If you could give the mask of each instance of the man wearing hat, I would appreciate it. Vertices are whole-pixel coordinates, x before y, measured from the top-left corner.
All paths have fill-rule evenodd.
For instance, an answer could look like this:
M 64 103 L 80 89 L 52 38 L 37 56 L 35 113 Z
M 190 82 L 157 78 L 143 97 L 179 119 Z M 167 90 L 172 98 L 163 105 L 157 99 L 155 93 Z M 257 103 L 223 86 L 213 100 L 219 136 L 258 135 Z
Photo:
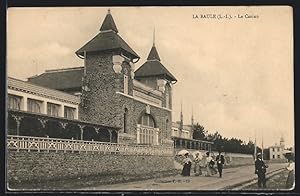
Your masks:
M 265 187 L 266 189 L 266 176 L 265 178 L 266 168 L 269 166 L 265 165 L 265 164 L 263 160 L 262 161 L 262 157 L 261 153 L 258 153 L 257 156 L 257 158 L 255 162 L 255 174 L 259 175 L 258 176 L 258 186 L 260 189 L 262 184 L 264 189 Z

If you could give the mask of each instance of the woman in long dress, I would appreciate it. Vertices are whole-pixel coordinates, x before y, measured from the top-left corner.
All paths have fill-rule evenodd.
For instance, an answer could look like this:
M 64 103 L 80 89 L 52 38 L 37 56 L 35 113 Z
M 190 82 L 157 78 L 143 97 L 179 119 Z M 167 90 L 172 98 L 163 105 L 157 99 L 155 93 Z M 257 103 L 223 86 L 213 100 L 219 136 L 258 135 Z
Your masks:
M 192 160 L 188 157 L 188 153 L 187 153 L 184 155 L 185 157 L 183 161 L 183 167 L 181 175 L 184 176 L 190 176 L 190 172 L 192 163 Z
M 294 158 L 292 154 L 290 158 L 289 156 L 289 162 L 286 168 L 289 172 L 286 183 L 286 188 L 289 189 L 293 188 L 295 185 L 295 167 Z
M 201 166 L 200 168 L 201 158 L 199 157 L 199 153 L 196 153 L 195 156 L 194 163 L 195 161 L 194 170 L 195 176 L 197 176 L 202 175 Z

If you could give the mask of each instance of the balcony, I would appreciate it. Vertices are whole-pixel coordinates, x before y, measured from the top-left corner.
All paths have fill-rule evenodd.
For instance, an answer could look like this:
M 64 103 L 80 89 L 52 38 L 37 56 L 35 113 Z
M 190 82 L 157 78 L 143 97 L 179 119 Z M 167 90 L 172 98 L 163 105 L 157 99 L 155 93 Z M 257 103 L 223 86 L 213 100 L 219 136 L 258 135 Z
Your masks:
M 41 137 L 45 137 L 65 139 L 69 139 L 90 141 L 94 141 L 116 143 L 118 142 L 118 132 L 120 128 L 107 126 L 78 120 L 73 120 L 60 117 L 55 117 L 42 114 L 33 113 L 29 112 L 12 110 L 8 110 L 7 122 L 8 126 L 7 134 L 10 135 L 24 136 Z

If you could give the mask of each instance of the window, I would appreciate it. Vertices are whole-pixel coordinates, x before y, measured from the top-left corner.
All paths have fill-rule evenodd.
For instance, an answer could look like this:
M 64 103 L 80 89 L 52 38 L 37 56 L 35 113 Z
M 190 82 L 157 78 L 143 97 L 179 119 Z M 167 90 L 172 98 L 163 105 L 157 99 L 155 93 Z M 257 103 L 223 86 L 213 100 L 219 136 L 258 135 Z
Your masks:
M 169 121 L 170 120 L 166 119 L 165 129 L 167 132 L 168 129 L 168 125 Z
M 125 108 L 124 115 L 124 133 L 127 133 L 127 120 L 128 116 L 127 118 L 128 114 L 128 110 L 129 109 Z
M 27 102 L 27 109 L 29 112 L 40 113 L 41 113 L 42 101 L 32 99 L 28 99 Z
M 124 94 L 128 94 L 128 76 L 126 75 L 124 75 Z
M 138 123 L 145 126 L 152 127 L 154 128 L 155 127 L 155 123 L 153 117 L 149 114 L 143 114 L 145 115 L 141 116 Z
M 170 99 L 169 94 L 170 93 L 166 92 L 166 108 L 170 108 L 169 99 Z
M 275 155 L 273 155 L 273 159 L 275 159 Z
M 76 109 L 71 107 L 65 106 L 64 109 L 64 117 L 70 119 L 74 119 L 74 117 Z
M 59 116 L 59 108 L 60 106 L 56 104 L 51 103 L 47 103 L 47 114 L 53 116 Z
M 21 109 L 21 103 L 22 97 L 13 95 L 11 95 L 9 93 L 8 98 L 8 109 L 19 110 Z
M 153 117 L 149 114 L 145 114 L 141 116 L 138 122 L 138 123 L 143 126 L 140 129 L 139 136 L 139 140 L 141 144 L 150 144 L 157 143 L 155 136 L 156 132 L 155 127 L 155 123 Z
M 140 139 L 140 143 L 143 144 L 153 144 L 155 140 L 154 137 L 155 131 L 154 129 L 150 129 L 145 127 L 141 127 L 140 132 L 140 136 L 139 134 Z
M 274 147 L 273 149 L 273 153 L 275 151 Z
M 277 158 L 280 159 L 280 155 L 277 155 Z

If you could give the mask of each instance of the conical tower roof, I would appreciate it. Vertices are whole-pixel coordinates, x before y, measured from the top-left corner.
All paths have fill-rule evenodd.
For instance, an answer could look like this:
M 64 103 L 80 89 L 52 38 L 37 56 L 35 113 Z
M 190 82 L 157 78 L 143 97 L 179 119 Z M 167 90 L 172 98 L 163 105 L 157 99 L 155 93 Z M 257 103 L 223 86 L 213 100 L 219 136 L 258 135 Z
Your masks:
M 156 60 L 160 61 L 161 60 L 158 53 L 156 48 L 154 44 L 153 47 L 152 47 L 148 56 L 147 60 Z
M 117 27 L 110 12 L 110 10 L 108 10 L 108 12 L 101 26 L 100 31 L 96 36 L 79 49 L 76 53 L 79 57 L 84 57 L 84 52 L 88 52 L 105 51 L 109 50 L 112 51 L 117 51 L 118 53 L 122 53 L 126 56 L 133 59 L 138 59 L 140 58 L 136 52 L 119 36 Z
M 174 81 L 176 82 L 177 80 L 165 67 L 160 61 L 161 60 L 156 49 L 155 45 L 153 45 L 151 49 L 146 62 L 135 71 L 135 77 L 136 79 L 148 77 L 153 77 L 153 76 L 157 77 L 161 79 L 166 79 L 170 81 Z
M 107 31 L 111 30 L 116 32 L 117 34 L 118 32 L 118 30 L 116 26 L 112 16 L 110 12 L 110 9 L 109 9 L 107 14 L 100 28 L 100 31 Z

